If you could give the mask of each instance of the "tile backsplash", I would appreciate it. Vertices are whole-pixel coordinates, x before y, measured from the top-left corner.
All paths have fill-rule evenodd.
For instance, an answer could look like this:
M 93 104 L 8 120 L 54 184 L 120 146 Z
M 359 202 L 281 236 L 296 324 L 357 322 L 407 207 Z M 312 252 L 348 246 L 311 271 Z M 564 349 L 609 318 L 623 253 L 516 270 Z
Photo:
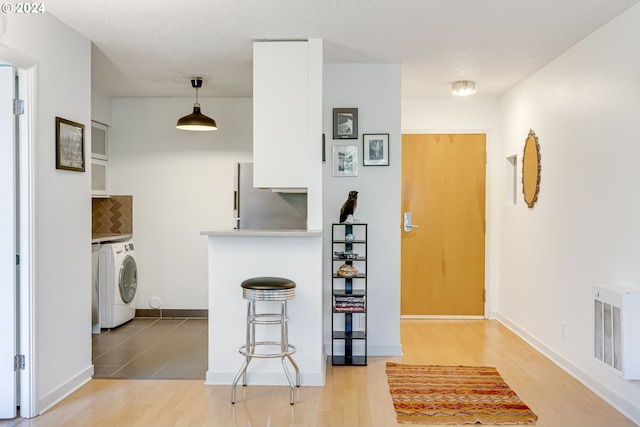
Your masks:
M 133 234 L 133 197 L 125 195 L 113 195 L 107 198 L 92 198 L 92 234 L 110 233 L 119 234 Z

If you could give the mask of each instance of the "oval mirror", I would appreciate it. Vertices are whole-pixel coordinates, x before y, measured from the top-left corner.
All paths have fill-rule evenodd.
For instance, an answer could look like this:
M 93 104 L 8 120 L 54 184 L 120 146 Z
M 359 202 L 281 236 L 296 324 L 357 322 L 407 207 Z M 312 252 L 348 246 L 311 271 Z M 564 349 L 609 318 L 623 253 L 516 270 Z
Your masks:
M 539 190 L 541 166 L 540 157 L 540 148 L 538 143 L 538 139 L 533 130 L 530 130 L 527 138 L 525 144 L 522 165 L 522 179 L 524 199 L 528 207 L 532 208 L 537 199 Z

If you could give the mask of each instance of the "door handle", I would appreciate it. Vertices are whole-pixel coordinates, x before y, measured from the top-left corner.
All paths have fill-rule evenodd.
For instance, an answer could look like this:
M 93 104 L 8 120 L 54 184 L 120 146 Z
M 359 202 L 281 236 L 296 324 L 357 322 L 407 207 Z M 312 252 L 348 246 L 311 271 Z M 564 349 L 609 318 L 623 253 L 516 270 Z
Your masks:
M 419 226 L 414 224 L 412 224 L 412 216 L 411 212 L 405 212 L 404 215 L 404 230 L 405 232 L 409 232 L 414 228 L 419 228 Z

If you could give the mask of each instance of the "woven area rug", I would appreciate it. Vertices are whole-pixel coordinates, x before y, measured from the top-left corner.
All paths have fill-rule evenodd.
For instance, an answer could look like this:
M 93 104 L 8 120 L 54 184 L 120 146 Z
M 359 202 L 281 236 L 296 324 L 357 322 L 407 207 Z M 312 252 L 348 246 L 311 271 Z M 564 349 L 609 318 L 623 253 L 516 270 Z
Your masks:
M 506 384 L 494 367 L 406 365 L 387 362 L 386 371 L 393 403 L 399 423 L 435 424 L 439 425 L 452 424 L 533 424 L 538 418 Z

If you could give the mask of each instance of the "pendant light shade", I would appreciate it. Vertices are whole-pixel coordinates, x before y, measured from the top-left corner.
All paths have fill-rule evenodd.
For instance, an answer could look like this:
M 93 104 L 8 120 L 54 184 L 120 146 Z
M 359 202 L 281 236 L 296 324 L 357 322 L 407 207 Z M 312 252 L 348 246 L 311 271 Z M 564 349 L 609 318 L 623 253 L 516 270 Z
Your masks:
M 198 89 L 202 87 L 202 79 L 198 77 L 191 80 L 192 87 L 196 89 L 196 101 L 194 104 L 193 113 L 180 118 L 177 123 L 176 127 L 177 129 L 193 131 L 210 131 L 218 129 L 215 120 L 201 113 L 200 106 L 198 99 Z

